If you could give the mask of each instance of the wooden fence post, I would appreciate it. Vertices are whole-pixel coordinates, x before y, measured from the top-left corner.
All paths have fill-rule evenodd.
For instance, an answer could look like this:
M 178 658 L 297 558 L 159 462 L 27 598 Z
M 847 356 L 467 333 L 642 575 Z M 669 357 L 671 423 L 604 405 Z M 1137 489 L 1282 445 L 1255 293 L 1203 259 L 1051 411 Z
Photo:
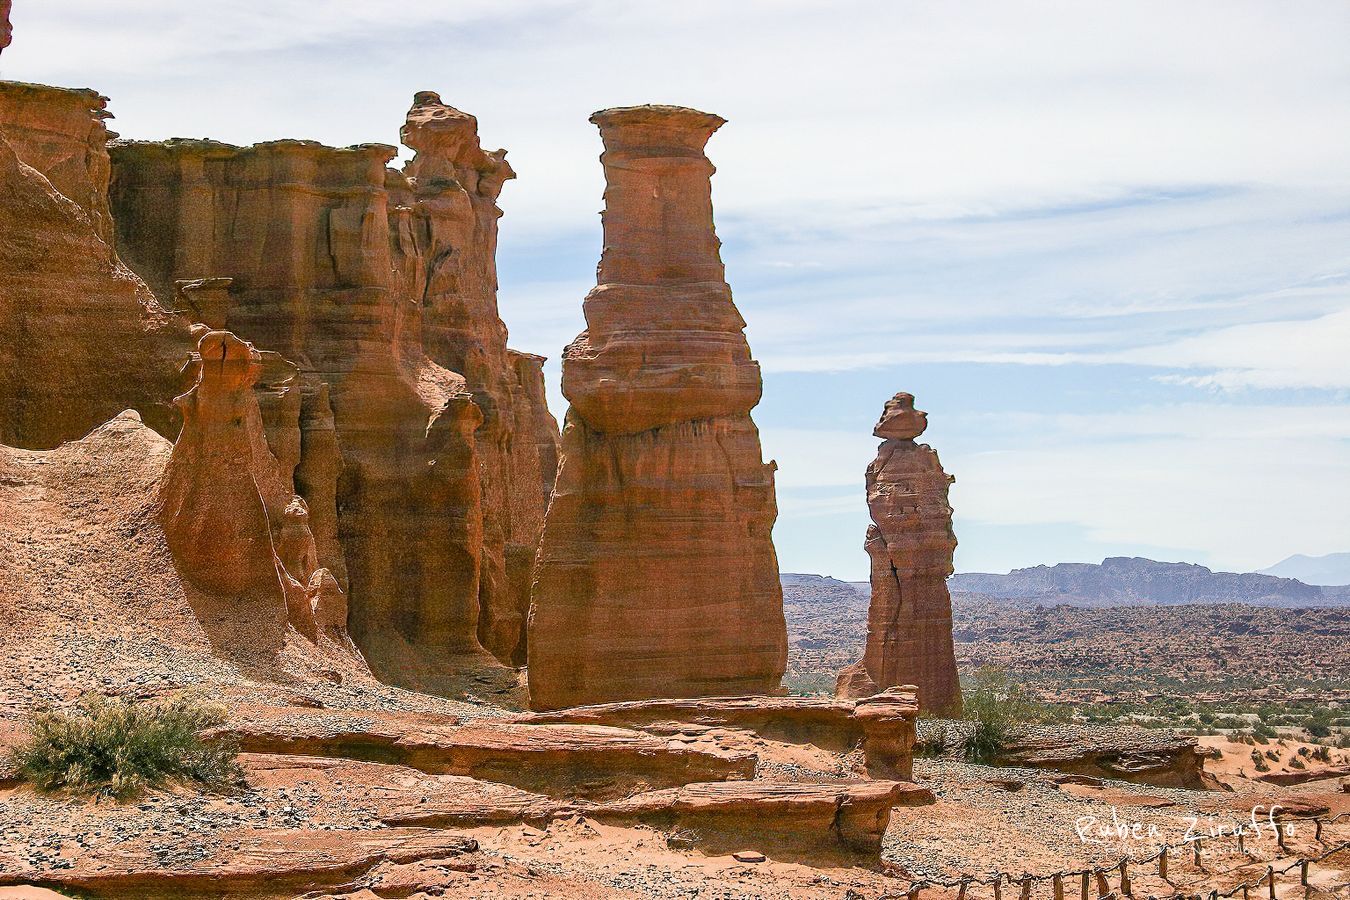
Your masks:
M 1103 870 L 1094 870 L 1096 876 L 1098 892 L 1099 897 L 1105 897 L 1111 893 L 1107 879 Z
M 1030 900 L 1031 894 L 1032 878 L 1024 876 L 1021 882 L 1020 900 Z
M 1158 857 L 1158 863 L 1159 875 L 1162 880 L 1168 881 L 1168 847 L 1163 844 Z
M 964 878 L 960 881 L 958 893 L 958 900 L 965 900 L 966 897 L 969 880 Z
M 1061 873 L 1055 873 L 1052 879 L 1054 900 L 1065 900 L 1063 881 Z
M 1322 837 L 1322 828 L 1323 824 L 1321 820 L 1319 819 L 1315 821 L 1315 839 L 1320 842 Z
M 993 888 L 994 900 L 1002 900 L 1002 873 L 998 873 L 995 877 L 993 884 Z
M 1122 896 L 1131 896 L 1130 883 L 1128 869 L 1128 858 L 1123 858 L 1118 865 L 1120 885 L 1120 892 Z
M 1089 900 L 1090 886 L 1090 872 L 1086 870 L 1081 873 L 1081 900 Z
M 915 900 L 919 897 L 922 886 L 922 882 L 912 882 L 908 892 L 908 900 Z
M 1278 848 L 1282 851 L 1286 851 L 1286 843 L 1285 830 L 1283 824 L 1276 821 L 1275 827 Z
M 1197 838 L 1194 842 L 1193 847 L 1193 861 L 1196 867 L 1201 867 L 1201 859 L 1202 847 L 1201 840 Z
M 1245 844 L 1244 840 L 1245 830 L 1242 826 L 1239 826 L 1236 834 L 1237 836 L 1237 849 L 1240 854 L 1245 854 Z
M 1276 875 L 1272 864 L 1267 870 L 1268 886 L 1268 891 L 1270 900 L 1276 900 Z

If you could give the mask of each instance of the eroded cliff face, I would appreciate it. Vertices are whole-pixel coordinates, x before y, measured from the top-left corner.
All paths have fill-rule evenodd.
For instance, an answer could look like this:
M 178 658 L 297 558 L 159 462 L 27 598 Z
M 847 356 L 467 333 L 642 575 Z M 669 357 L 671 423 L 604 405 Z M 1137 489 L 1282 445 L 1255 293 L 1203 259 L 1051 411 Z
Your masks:
M 948 502 L 948 489 L 954 478 L 946 474 L 934 449 L 914 441 L 926 428 L 926 414 L 914 408 L 914 397 L 900 392 L 887 402 L 873 434 L 884 439 L 866 473 L 867 499 L 872 523 L 868 529 L 865 546 L 871 561 L 871 599 L 864 659 L 840 673 L 835 692 L 842 697 L 864 697 L 898 685 L 916 685 L 923 709 L 956 716 L 961 710 L 961 695 L 954 654 L 951 603 L 945 579 L 952 573 L 956 539 L 952 530 L 952 511 Z
M 45 449 L 79 438 L 123 410 L 135 408 L 152 428 L 171 438 L 178 428 L 171 400 L 180 390 L 179 368 L 191 348 L 186 323 L 162 308 L 144 282 L 123 265 L 111 246 L 107 199 L 108 177 L 104 99 L 95 92 L 0 81 L 0 301 L 0 444 Z
M 111 247 L 104 98 L 91 91 L 0 83 L 0 445 L 0 482 L 0 609 L 21 629 L 5 636 L 6 649 L 43 648 L 49 668 L 66 674 L 129 668 L 148 659 L 167 664 L 182 654 L 232 663 L 235 671 L 271 678 L 370 678 L 345 631 L 344 596 L 317 560 L 306 508 L 291 486 L 299 449 L 298 406 L 286 393 L 295 368 L 220 331 L 207 334 L 212 365 L 203 366 L 189 322 L 160 306 L 145 283 L 124 266 Z M 265 419 L 275 435 L 274 450 L 262 436 Z
M 786 634 L 771 529 L 776 516 L 772 464 L 763 463 L 758 433 L 748 414 L 760 397 L 761 380 L 723 272 L 712 220 L 710 177 L 714 170 L 702 149 L 722 118 L 678 107 L 643 106 L 595 113 L 605 148 L 605 246 L 595 287 L 582 305 L 588 328 L 564 351 L 562 388 L 569 400 L 557 484 L 546 517 L 532 597 L 529 634 L 530 700 L 535 709 L 651 697 L 684 697 L 777 692 L 786 661 Z
M 265 435 L 257 386 L 268 368 L 263 354 L 231 333 L 198 326 L 199 346 L 188 366 L 194 386 L 177 399 L 184 423 L 169 458 L 159 490 L 158 519 L 193 611 L 218 654 L 250 668 L 265 670 L 282 650 L 292 629 L 314 644 L 347 653 L 361 663 L 345 632 L 346 598 L 327 569 L 320 567 L 306 502 L 294 492 L 291 461 L 273 454 Z M 276 431 L 298 436 L 298 406 L 274 424 Z
M 419 152 L 407 175 L 387 168 L 394 148 L 373 143 L 340 150 L 305 141 L 276 141 L 245 148 L 198 140 L 114 144 L 112 202 L 120 249 L 162 296 L 177 296 L 179 312 L 213 328 L 226 328 L 294 368 L 294 378 L 259 381 L 266 441 L 293 474 L 296 491 L 306 506 L 318 564 L 348 596 L 350 632 L 380 678 L 397 684 L 444 694 L 512 692 L 516 678 L 483 649 L 485 642 L 510 662 L 523 640 L 523 599 L 510 593 L 512 541 L 533 543 L 528 524 L 513 531 L 509 484 L 517 452 L 538 459 L 535 432 L 515 441 L 517 423 L 541 412 L 516 408 L 516 378 L 495 301 L 496 196 L 509 172 L 501 152 L 486 154 L 478 146 L 475 120 L 422 93 L 413 107 L 404 136 Z M 547 498 L 535 491 L 530 496 L 540 517 Z
M 433 92 L 418 93 L 399 136 L 416 153 L 403 169 L 407 188 L 393 187 L 394 204 L 407 209 L 412 241 L 399 241 L 400 266 L 411 280 L 411 295 L 420 301 L 422 350 L 440 366 L 461 374 L 484 419 L 473 436 L 481 468 L 483 551 L 480 560 L 478 637 L 483 646 L 504 662 L 523 664 L 524 619 L 528 603 L 528 577 L 537 545 L 539 526 L 548 497 L 530 494 L 527 504 L 511 492 L 518 462 L 534 455 L 526 445 L 514 452 L 519 427 L 527 427 L 519 439 L 528 443 L 528 409 L 516 409 L 517 372 L 507 349 L 507 329 L 498 315 L 496 262 L 498 198 L 505 182 L 516 177 L 502 150 L 486 152 L 480 146 L 475 117 L 447 105 Z

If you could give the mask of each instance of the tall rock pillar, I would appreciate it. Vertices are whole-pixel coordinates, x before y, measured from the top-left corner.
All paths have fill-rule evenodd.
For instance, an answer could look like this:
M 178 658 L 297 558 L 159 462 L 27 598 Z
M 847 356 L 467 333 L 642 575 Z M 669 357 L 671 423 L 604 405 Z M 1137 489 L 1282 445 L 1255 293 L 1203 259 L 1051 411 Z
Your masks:
M 872 523 L 868 529 L 865 546 L 871 560 L 871 594 L 867 641 L 863 660 L 845 669 L 838 678 L 836 693 L 842 697 L 863 697 L 897 685 L 917 685 L 921 707 L 934 712 L 956 714 L 961 711 L 961 695 L 954 654 L 951 603 L 945 580 L 952 572 L 956 545 L 947 490 L 955 478 L 946 474 L 934 449 L 914 441 L 927 427 L 926 413 L 914 409 L 914 397 L 900 392 L 887 402 L 873 434 L 884 440 L 866 474 L 867 499 Z
M 762 383 L 727 284 L 713 226 L 710 177 L 715 171 L 702 149 L 724 119 L 695 110 L 662 105 L 600 111 L 590 118 L 602 132 L 605 176 L 604 246 L 596 286 L 583 302 L 587 328 L 563 353 L 563 391 L 571 403 L 563 433 L 559 474 L 545 522 L 533 586 L 528 638 L 530 703 L 538 709 L 626 699 L 776 692 L 786 663 L 786 633 L 771 529 L 776 517 L 772 463 L 763 463 L 758 432 L 748 413 L 760 399 Z

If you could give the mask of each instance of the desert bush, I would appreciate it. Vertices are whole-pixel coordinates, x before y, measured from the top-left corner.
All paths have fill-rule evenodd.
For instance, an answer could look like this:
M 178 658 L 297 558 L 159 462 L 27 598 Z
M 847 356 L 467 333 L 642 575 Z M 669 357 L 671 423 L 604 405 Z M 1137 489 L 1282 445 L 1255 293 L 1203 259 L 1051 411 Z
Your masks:
M 1025 695 L 1019 685 L 1000 669 L 986 666 L 976 672 L 968 689 L 963 691 L 964 705 L 964 717 L 975 724 L 965 747 L 967 759 L 978 762 L 991 762 L 1007 744 L 1018 727 L 1031 722 L 1044 720 L 1046 710 Z
M 90 696 L 80 701 L 74 710 L 42 710 L 30 715 L 27 740 L 14 750 L 10 761 L 18 776 L 40 790 L 129 799 L 148 789 L 171 783 L 192 783 L 217 790 L 238 783 L 243 774 L 236 760 L 238 745 L 226 739 L 204 740 L 199 733 L 224 721 L 224 710 L 185 697 L 153 702 L 137 702 L 115 697 Z

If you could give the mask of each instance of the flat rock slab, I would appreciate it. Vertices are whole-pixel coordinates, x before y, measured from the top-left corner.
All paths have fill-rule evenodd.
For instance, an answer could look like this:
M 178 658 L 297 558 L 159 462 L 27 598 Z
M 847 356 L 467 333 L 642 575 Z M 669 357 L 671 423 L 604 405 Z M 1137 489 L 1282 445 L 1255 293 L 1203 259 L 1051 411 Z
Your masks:
M 529 724 L 505 721 L 481 721 L 451 726 L 427 725 L 390 715 L 293 708 L 257 708 L 238 712 L 222 730 L 237 737 L 244 752 L 330 756 L 403 765 L 432 774 L 464 775 L 554 796 L 608 799 L 639 791 L 671 787 L 695 782 L 753 778 L 757 759 L 753 753 L 721 747 L 714 742 L 673 741 L 635 731 L 604 726 Z
M 347 886 L 382 863 L 407 864 L 421 860 L 463 857 L 478 850 L 477 840 L 450 832 L 411 828 L 395 828 L 364 831 L 293 829 L 241 829 L 212 835 L 207 843 L 184 844 L 170 852 L 139 842 L 96 848 L 67 857 L 68 867 L 23 871 L 4 866 L 0 878 L 61 889 L 73 889 L 99 896 L 132 897 L 167 897 L 274 896 Z
M 908 782 L 876 781 L 853 783 L 778 783 L 761 781 L 693 784 L 679 788 L 650 792 L 599 806 L 591 814 L 596 820 L 611 822 L 638 822 L 661 830 L 693 833 L 697 845 L 711 852 L 732 852 L 746 848 L 747 841 L 772 853 L 806 860 L 843 854 L 877 860 L 893 806 L 932 803 L 935 796 L 928 790 Z
M 642 700 L 589 705 L 521 715 L 513 721 L 541 724 L 591 724 L 640 728 L 659 726 L 675 727 L 680 723 L 714 727 L 729 727 L 752 731 L 764 737 L 788 743 L 807 743 L 842 752 L 851 749 L 864 737 L 863 728 L 853 717 L 854 705 L 851 701 L 821 698 L 748 696 L 744 697 Z
M 1068 773 L 1121 780 L 1152 786 L 1211 790 L 1216 785 L 1204 772 L 1202 754 L 1195 739 L 1150 729 L 1101 726 L 1032 726 L 1022 730 L 1012 737 L 995 759 L 997 765 L 1048 768 Z
M 539 724 L 589 724 L 630 727 L 663 733 L 680 732 L 682 724 L 703 727 L 724 727 L 750 731 L 766 739 L 787 743 L 811 744 L 833 752 L 847 752 L 862 744 L 869 772 L 876 778 L 908 780 L 912 773 L 912 755 L 919 704 L 912 686 L 901 686 L 858 701 L 822 698 L 756 696 L 682 699 L 657 699 L 598 704 L 520 715 L 510 721 Z
M 543 829 L 563 819 L 589 819 L 617 826 L 646 825 L 672 834 L 689 847 L 717 854 L 752 846 L 771 849 L 777 858 L 847 857 L 876 859 L 891 807 L 932 803 L 932 792 L 909 782 L 785 783 L 754 781 L 711 782 L 646 792 L 604 803 L 582 800 L 559 800 L 508 786 L 455 775 L 431 775 L 410 768 L 342 759 L 246 754 L 242 760 L 254 788 L 293 788 L 303 784 L 316 804 L 341 806 L 388 825 L 463 828 L 524 823 Z
M 1286 772 L 1276 772 L 1268 773 L 1257 776 L 1257 780 L 1277 785 L 1286 786 L 1339 777 L 1350 775 L 1350 766 L 1321 766 Z
M 432 775 L 413 768 L 339 758 L 265 754 L 244 754 L 240 757 L 251 787 L 289 789 L 302 784 L 317 794 L 317 802 L 359 812 L 386 825 L 445 828 L 546 821 L 555 816 L 589 808 L 590 804 L 580 801 L 564 801 L 503 784 L 457 775 Z

